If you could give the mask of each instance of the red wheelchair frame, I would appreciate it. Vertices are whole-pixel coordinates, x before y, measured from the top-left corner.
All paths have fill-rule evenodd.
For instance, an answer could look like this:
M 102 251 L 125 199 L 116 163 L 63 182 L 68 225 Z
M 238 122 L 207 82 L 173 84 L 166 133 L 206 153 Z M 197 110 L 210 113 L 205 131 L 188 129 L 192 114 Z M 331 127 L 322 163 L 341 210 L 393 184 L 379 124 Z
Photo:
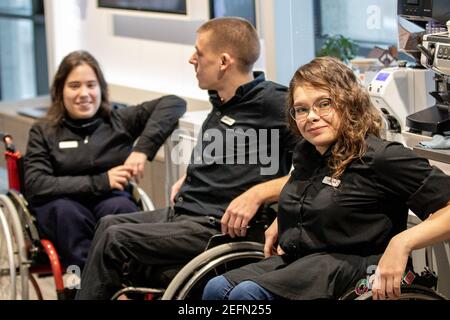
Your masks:
M 63 271 L 57 251 L 51 241 L 45 239 L 41 239 L 34 218 L 26 207 L 26 201 L 21 195 L 25 193 L 23 181 L 23 160 L 21 152 L 17 151 L 12 139 L 11 135 L 0 133 L 0 137 L 3 141 L 5 146 L 5 156 L 9 189 L 8 196 L 14 198 L 15 205 L 21 205 L 27 221 L 21 221 L 24 225 L 26 244 L 29 254 L 29 278 L 36 292 L 38 299 L 42 300 L 43 298 L 41 291 L 33 275 L 36 274 L 39 276 L 52 274 L 55 282 L 56 292 L 58 300 L 64 300 L 68 298 L 68 290 L 65 288 L 63 278 Z

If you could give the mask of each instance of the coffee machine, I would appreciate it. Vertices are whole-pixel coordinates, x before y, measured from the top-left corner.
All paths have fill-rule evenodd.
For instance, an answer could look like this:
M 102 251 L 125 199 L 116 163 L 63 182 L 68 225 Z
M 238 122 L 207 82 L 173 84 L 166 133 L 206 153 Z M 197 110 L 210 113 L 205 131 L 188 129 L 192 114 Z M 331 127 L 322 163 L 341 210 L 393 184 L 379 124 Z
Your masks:
M 402 141 L 401 133 L 407 131 L 424 135 L 430 135 L 450 131 L 450 104 L 448 79 L 450 75 L 450 42 L 449 33 L 445 25 L 450 18 L 450 0 L 398 0 L 398 15 L 399 35 L 398 40 L 399 50 L 414 58 L 416 65 L 406 67 L 406 62 L 395 68 L 389 68 L 381 70 L 370 84 L 368 88 L 373 103 L 380 110 L 385 120 L 386 132 L 386 138 L 390 140 Z
M 425 24 L 426 31 L 422 38 L 422 43 L 418 43 L 417 48 L 421 52 L 420 62 L 423 67 L 433 71 L 435 75 L 434 79 L 435 83 L 434 91 L 429 93 L 435 100 L 435 105 L 410 115 L 406 118 L 406 123 L 412 132 L 428 132 L 432 134 L 442 134 L 443 132 L 450 131 L 450 99 L 449 95 L 450 89 L 449 81 L 450 71 L 450 35 L 449 30 L 445 27 L 450 18 L 450 1 L 440 0 L 400 0 L 398 3 L 398 11 L 399 15 L 415 23 L 423 26 Z
M 384 120 L 384 138 L 391 141 L 396 141 L 404 143 L 402 133 L 409 130 L 406 122 L 409 115 L 433 106 L 434 102 L 432 97 L 427 93 L 434 88 L 434 75 L 431 70 L 419 67 L 407 67 L 405 62 L 401 62 L 398 67 L 385 68 L 378 72 L 369 85 L 368 88 L 372 104 L 380 110 Z

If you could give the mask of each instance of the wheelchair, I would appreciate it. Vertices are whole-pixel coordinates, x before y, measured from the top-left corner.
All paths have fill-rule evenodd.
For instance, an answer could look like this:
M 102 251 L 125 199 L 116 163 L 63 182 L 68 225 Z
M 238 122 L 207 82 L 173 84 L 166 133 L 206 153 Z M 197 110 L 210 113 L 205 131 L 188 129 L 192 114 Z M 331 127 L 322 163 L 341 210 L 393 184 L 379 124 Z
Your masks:
M 448 300 L 448 294 L 450 291 L 449 275 L 450 263 L 450 255 L 445 250 L 445 246 L 450 243 L 445 242 L 412 252 L 411 257 L 412 265 L 408 266 L 404 274 L 401 284 L 401 294 L 398 300 Z M 369 275 L 364 279 L 360 279 L 352 290 L 347 291 L 339 300 L 372 300 L 372 293 L 370 285 L 370 279 Z M 422 222 L 418 217 L 410 213 L 408 217 L 407 227 L 410 228 Z M 423 270 L 419 274 L 414 270 Z M 432 270 L 437 269 L 438 275 Z
M 419 275 L 411 268 L 407 268 L 401 284 L 401 292 L 399 300 L 448 300 L 446 296 L 436 291 L 437 283 L 437 275 L 430 269 L 427 266 Z M 340 300 L 372 300 L 373 296 L 369 283 L 371 279 L 367 278 L 365 279 L 361 279 L 356 285 L 354 289 L 350 290 L 338 299 Z
M 128 286 L 114 294 L 111 300 L 116 300 L 124 295 L 130 299 L 151 300 L 200 300 L 202 296 L 204 286 L 211 279 L 226 272 L 264 259 L 264 231 L 269 227 L 276 215 L 276 211 L 268 205 L 264 208 L 263 213 L 257 215 L 250 223 L 246 237 L 242 238 L 232 238 L 228 235 L 217 234 L 211 237 L 208 242 L 204 251 L 184 265 L 172 265 L 159 267 L 155 267 L 149 270 L 147 281 L 153 287 L 140 287 Z
M 11 188 L 7 195 L 0 195 L 0 299 L 5 296 L 14 299 L 19 292 L 24 300 L 28 297 L 28 279 L 33 286 L 36 292 L 40 292 L 33 274 L 49 273 L 48 260 L 51 267 L 59 299 L 66 299 L 66 290 L 63 283 L 62 273 L 56 251 L 49 240 L 40 239 L 34 218 L 27 209 L 26 202 L 20 192 L 20 181 L 24 181 L 18 175 L 21 171 L 20 158 L 14 150 L 11 137 L 6 135 L 3 139 L 7 148 L 8 173 L 17 173 L 8 177 Z M 200 300 L 205 284 L 213 277 L 244 265 L 264 259 L 263 247 L 264 239 L 264 231 L 270 224 L 276 211 L 271 215 L 259 217 L 253 222 L 246 238 L 239 238 L 233 239 L 225 235 L 217 235 L 212 237 L 206 246 L 205 251 L 183 266 L 168 266 L 160 267 L 150 270 L 151 277 L 149 282 L 153 287 L 145 288 L 130 286 L 119 291 L 110 299 L 115 300 L 124 295 L 133 299 L 160 300 Z M 442 300 L 447 298 L 436 291 L 437 277 L 430 269 L 420 275 L 413 272 L 414 281 L 406 281 L 402 288 L 401 300 Z M 342 296 L 339 300 L 367 300 L 372 298 L 370 287 L 363 279 L 354 288 Z M 136 193 L 143 205 L 144 211 L 150 211 L 154 208 L 149 199 L 141 190 L 137 189 Z M 42 253 L 46 254 L 46 263 L 42 269 Z M 428 251 L 426 257 L 430 255 Z
M 207 282 L 215 276 L 220 275 L 230 270 L 264 259 L 263 245 L 264 239 L 264 231 L 268 226 L 270 221 L 263 219 L 263 223 L 249 237 L 241 239 L 232 239 L 226 235 L 216 235 L 211 238 L 204 252 L 200 254 L 184 266 L 171 266 L 154 270 L 159 276 L 158 280 L 151 281 L 162 283 L 161 278 L 165 278 L 165 289 L 157 288 L 144 288 L 128 287 L 119 291 L 113 296 L 112 300 L 118 299 L 121 295 L 140 294 L 149 300 L 157 299 L 166 300 L 201 300 L 203 289 Z M 432 265 L 431 258 L 433 248 L 429 247 L 420 252 L 413 252 L 412 259 L 413 265 L 421 260 L 423 254 L 425 261 L 424 271 L 418 274 L 411 268 L 406 272 L 402 282 L 400 300 L 448 300 L 446 296 L 437 291 L 438 277 L 427 265 Z M 361 280 L 351 289 L 337 300 L 372 300 L 372 295 L 368 277 Z M 421 222 L 414 216 L 409 216 L 408 225 L 410 227 Z M 449 283 L 442 283 L 447 287 Z
M 40 235 L 35 218 L 30 211 L 26 200 L 23 195 L 23 163 L 22 155 L 16 150 L 11 135 L 0 133 L 0 138 L 4 141 L 9 190 L 7 194 L 0 194 L 0 300 L 5 299 L 11 300 L 20 299 L 26 300 L 30 298 L 29 284 L 31 284 L 38 300 L 44 299 L 35 276 L 42 276 L 53 275 L 57 298 L 61 300 L 68 299 L 72 291 L 70 286 L 64 286 L 63 272 L 57 251 L 52 243 Z M 151 211 L 155 209 L 153 203 L 143 190 L 133 184 L 131 189 L 134 200 L 145 211 Z M 67 270 L 67 273 L 75 272 L 77 270 Z

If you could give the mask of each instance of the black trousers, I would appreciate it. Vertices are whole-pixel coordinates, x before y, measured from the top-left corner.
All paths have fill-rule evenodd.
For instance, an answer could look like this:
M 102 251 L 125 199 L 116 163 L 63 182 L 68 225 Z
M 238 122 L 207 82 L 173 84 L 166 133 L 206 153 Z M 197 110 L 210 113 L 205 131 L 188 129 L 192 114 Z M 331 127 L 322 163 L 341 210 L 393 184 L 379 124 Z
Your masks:
M 86 261 L 97 222 L 104 216 L 135 212 L 139 210 L 129 193 L 116 190 L 108 194 L 94 199 L 85 200 L 66 197 L 47 202 L 38 206 L 36 205 L 31 207 L 36 216 L 39 228 L 44 237 L 52 241 L 57 250 L 64 268 L 74 264 L 82 269 Z
M 143 275 L 129 274 L 135 272 L 142 272 L 143 268 L 129 268 L 130 265 L 155 266 L 178 265 L 186 264 L 197 255 L 204 251 L 210 237 L 220 232 L 220 225 L 216 218 L 185 213 L 176 213 L 171 209 L 167 208 L 149 212 L 111 216 L 107 216 L 101 219 L 98 225 L 88 258 L 82 274 L 81 287 L 77 294 L 76 299 L 85 300 L 100 300 L 109 299 L 119 290 L 123 288 L 125 270 L 130 278 L 138 279 Z

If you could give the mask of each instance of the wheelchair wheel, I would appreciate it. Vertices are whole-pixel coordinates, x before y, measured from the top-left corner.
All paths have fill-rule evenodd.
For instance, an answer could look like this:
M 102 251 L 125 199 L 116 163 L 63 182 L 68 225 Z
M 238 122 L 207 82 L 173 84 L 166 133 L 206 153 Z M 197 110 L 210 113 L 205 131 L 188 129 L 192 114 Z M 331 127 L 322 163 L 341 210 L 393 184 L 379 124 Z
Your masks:
M 429 288 L 417 285 L 413 285 L 410 287 L 401 287 L 401 294 L 399 300 L 448 300 L 446 297 L 435 291 Z M 369 291 L 364 294 L 356 298 L 355 300 L 372 300 L 372 291 Z
M 165 291 L 162 300 L 200 299 L 202 294 L 203 289 L 207 281 L 213 277 L 224 273 L 228 271 L 250 263 L 256 262 L 264 258 L 263 245 L 256 242 L 236 242 L 221 245 L 208 250 L 199 255 L 182 268 L 173 279 Z
M 16 298 L 25 300 L 29 299 L 29 288 L 28 284 L 29 278 L 29 267 L 28 254 L 23 227 L 17 208 L 9 197 L 5 195 L 0 195 L 0 208 L 2 208 L 5 215 L 5 218 L 9 227 L 11 235 L 13 248 L 15 265 L 17 277 L 16 286 L 17 284 L 16 293 Z
M 15 264 L 13 244 L 13 240 L 5 214 L 0 206 L 0 300 L 15 300 L 16 296 L 16 268 Z

